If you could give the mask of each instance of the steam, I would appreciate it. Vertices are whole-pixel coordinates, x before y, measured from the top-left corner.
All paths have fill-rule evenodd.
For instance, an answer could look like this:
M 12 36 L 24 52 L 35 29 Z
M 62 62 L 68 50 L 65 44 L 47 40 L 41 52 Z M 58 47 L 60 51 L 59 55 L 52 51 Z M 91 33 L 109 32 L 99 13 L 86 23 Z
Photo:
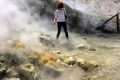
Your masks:
M 38 39 L 39 33 L 39 32 L 43 32 L 48 33 L 51 35 L 53 35 L 54 32 L 52 31 L 48 31 L 52 28 L 55 28 L 50 25 L 51 23 L 48 18 L 44 18 L 39 16 L 39 14 L 35 8 L 36 7 L 32 7 L 30 10 L 28 3 L 31 1 L 37 3 L 38 7 L 39 6 L 44 4 L 39 1 L 41 0 L 0 0 L 0 33 L 0 40 L 18 39 L 23 40 L 27 40 L 25 41 Z M 114 3 L 113 0 L 111 1 L 103 1 L 103 2 L 100 0 L 90 0 L 92 1 L 86 0 L 61 0 L 63 1 L 74 9 L 78 10 L 91 15 L 102 15 L 104 11 L 103 9 L 107 10 L 105 12 L 105 13 L 112 14 L 117 13 L 115 12 L 120 10 L 119 6 L 118 6 L 120 3 Z M 84 19 L 83 21 L 86 27 L 89 25 L 90 22 L 90 26 L 94 26 L 98 25 L 99 19 L 99 18 L 87 16 L 85 15 Z M 113 8 L 114 9 L 110 10 L 111 9 L 110 4 Z M 102 3 L 106 3 L 106 7 L 105 4 Z M 97 23 L 94 23 L 95 22 Z
M 84 19 L 83 18 L 83 23 L 86 28 L 86 29 L 90 29 L 93 28 L 93 29 L 101 25 L 104 21 L 105 20 L 109 19 L 111 17 L 117 13 L 118 12 L 120 12 L 120 5 L 119 7 L 120 3 L 119 0 L 63 0 L 64 2 L 72 8 L 82 12 L 88 15 L 83 15 Z M 107 25 L 111 30 L 112 28 L 110 25 Z M 113 29 L 113 30 L 115 30 L 114 28 L 117 26 L 114 26 Z M 113 21 L 112 23 L 114 23 Z
M 30 10 L 28 5 L 27 2 L 31 0 L 0 0 L 0 30 L 1 28 L 0 35 L 0 40 L 12 39 L 15 38 L 23 38 L 21 39 L 26 38 L 27 40 L 27 37 L 31 37 L 35 36 L 33 35 L 37 33 L 34 32 L 40 32 L 40 31 L 44 32 L 48 32 L 47 31 L 50 26 L 47 25 L 51 22 L 48 21 L 48 19 L 42 18 L 39 17 L 38 13 L 34 13 L 34 11 L 32 11 Z M 33 13 L 35 14 L 33 15 L 31 15 L 31 11 Z M 32 34 L 29 34 L 30 33 Z

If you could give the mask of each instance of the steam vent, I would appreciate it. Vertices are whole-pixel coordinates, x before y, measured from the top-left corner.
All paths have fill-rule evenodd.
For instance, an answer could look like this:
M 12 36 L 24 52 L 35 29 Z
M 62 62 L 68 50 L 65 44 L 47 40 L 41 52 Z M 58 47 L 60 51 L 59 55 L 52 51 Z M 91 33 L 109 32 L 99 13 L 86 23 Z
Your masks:
M 0 0 L 0 80 L 120 80 L 120 33 L 120 0 Z

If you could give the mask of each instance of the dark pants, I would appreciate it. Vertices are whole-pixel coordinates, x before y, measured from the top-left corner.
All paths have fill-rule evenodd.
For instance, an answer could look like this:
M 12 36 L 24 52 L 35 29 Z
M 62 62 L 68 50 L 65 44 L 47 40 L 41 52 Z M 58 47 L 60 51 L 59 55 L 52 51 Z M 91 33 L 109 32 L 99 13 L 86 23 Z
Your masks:
M 58 39 L 61 31 L 62 26 L 63 28 L 67 39 L 68 38 L 69 38 L 67 29 L 67 25 L 66 22 L 57 22 L 58 31 L 57 35 L 57 39 Z

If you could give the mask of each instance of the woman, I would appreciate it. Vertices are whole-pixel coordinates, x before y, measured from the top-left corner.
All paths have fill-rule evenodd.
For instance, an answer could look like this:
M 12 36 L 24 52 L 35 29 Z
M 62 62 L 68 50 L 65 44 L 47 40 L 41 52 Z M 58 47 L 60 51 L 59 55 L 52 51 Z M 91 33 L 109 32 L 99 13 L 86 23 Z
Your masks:
M 58 39 L 61 31 L 62 26 L 63 28 L 67 39 L 69 39 L 67 28 L 66 17 L 67 19 L 66 15 L 66 11 L 64 7 L 64 4 L 61 2 L 60 1 L 57 5 L 57 10 L 55 11 L 54 24 L 57 22 L 58 31 L 57 34 L 56 38 Z

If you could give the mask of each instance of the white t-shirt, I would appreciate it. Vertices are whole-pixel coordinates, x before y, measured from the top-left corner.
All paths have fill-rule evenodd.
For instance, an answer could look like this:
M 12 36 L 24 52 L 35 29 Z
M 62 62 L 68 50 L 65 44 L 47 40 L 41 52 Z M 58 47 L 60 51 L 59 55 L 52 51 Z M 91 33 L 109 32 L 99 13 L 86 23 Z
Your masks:
M 57 20 L 57 22 L 65 22 L 66 21 L 65 18 L 66 11 L 64 7 L 63 9 L 59 10 L 56 10 L 55 13 L 55 17 Z

